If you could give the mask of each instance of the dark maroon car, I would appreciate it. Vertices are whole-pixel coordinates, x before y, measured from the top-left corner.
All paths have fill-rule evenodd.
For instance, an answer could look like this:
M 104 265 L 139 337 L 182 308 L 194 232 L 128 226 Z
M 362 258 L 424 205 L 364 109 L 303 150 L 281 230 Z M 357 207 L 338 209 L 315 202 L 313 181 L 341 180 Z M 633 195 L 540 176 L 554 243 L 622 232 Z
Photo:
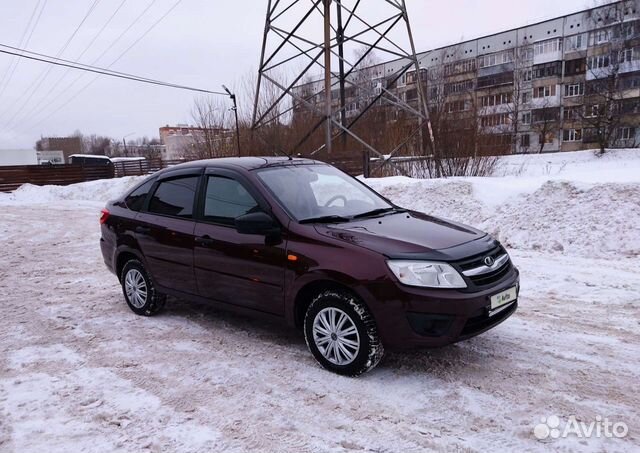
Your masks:
M 381 359 L 385 348 L 436 347 L 459 341 L 486 331 L 508 318 L 516 310 L 519 287 L 518 273 L 501 244 L 484 233 L 467 226 L 398 207 L 356 179 L 325 163 L 304 159 L 246 157 L 200 161 L 178 165 L 154 174 L 120 199 L 109 202 L 101 217 L 101 248 L 106 266 L 118 276 L 128 305 L 138 315 L 153 315 L 163 308 L 167 294 L 194 301 L 204 301 L 241 312 L 261 314 L 279 318 L 303 330 L 310 351 L 323 367 L 341 374 L 354 376 L 373 368 Z

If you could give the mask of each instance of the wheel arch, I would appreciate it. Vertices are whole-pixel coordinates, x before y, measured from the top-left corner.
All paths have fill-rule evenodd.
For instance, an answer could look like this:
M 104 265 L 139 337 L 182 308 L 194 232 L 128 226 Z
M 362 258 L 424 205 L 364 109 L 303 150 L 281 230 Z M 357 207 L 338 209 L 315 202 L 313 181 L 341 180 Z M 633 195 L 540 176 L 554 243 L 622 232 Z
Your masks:
M 116 275 L 119 280 L 121 279 L 121 274 L 125 264 L 132 259 L 140 260 L 143 264 L 146 264 L 141 254 L 138 250 L 131 248 L 127 246 L 122 246 L 118 248 L 116 253 L 115 264 L 115 269 Z
M 305 314 L 315 295 L 327 290 L 334 290 L 346 292 L 356 297 L 371 311 L 365 299 L 355 287 L 350 284 L 349 280 L 344 278 L 326 275 L 322 275 L 309 281 L 307 281 L 299 285 L 292 299 L 292 323 L 297 329 L 302 329 Z

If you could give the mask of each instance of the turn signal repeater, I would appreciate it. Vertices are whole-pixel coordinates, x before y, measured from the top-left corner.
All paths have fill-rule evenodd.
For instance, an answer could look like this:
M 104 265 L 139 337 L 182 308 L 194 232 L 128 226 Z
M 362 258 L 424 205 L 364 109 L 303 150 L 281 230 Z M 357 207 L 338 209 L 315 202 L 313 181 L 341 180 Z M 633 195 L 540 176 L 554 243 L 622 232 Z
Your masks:
M 100 218 L 99 220 L 100 224 L 104 224 L 107 220 L 109 218 L 110 212 L 106 209 L 102 209 L 101 212 Z

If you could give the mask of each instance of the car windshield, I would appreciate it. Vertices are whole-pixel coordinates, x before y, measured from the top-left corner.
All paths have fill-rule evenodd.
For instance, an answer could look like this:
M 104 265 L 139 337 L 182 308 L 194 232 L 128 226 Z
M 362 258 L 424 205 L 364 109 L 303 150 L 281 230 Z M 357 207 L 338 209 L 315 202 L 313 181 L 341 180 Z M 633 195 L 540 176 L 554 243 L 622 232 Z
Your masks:
M 284 208 L 298 221 L 346 221 L 355 216 L 362 216 L 368 213 L 377 214 L 395 208 L 374 192 L 333 166 L 317 164 L 319 165 L 297 165 L 267 168 L 259 170 L 258 174 L 259 178 L 277 199 Z

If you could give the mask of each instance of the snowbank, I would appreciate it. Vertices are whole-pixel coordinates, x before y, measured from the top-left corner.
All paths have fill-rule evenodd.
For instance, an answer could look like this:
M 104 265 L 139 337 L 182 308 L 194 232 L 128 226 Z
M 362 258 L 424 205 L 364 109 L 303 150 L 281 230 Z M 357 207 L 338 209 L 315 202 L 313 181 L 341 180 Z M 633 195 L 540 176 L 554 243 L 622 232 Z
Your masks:
M 63 186 L 50 185 L 40 186 L 29 184 L 25 184 L 12 193 L 0 193 L 0 203 L 21 204 L 28 204 L 47 203 L 62 200 L 72 200 L 91 201 L 104 203 L 109 200 L 117 197 L 138 182 L 142 180 L 145 176 L 131 176 L 127 177 L 99 180 Z
M 509 156 L 502 159 L 498 171 L 507 176 L 421 180 L 402 177 L 367 179 L 367 184 L 401 206 L 470 224 L 487 231 L 512 248 L 527 250 L 542 250 L 577 255 L 608 257 L 616 255 L 633 256 L 640 255 L 640 150 L 615 150 L 599 158 L 589 151 L 548 155 Z

